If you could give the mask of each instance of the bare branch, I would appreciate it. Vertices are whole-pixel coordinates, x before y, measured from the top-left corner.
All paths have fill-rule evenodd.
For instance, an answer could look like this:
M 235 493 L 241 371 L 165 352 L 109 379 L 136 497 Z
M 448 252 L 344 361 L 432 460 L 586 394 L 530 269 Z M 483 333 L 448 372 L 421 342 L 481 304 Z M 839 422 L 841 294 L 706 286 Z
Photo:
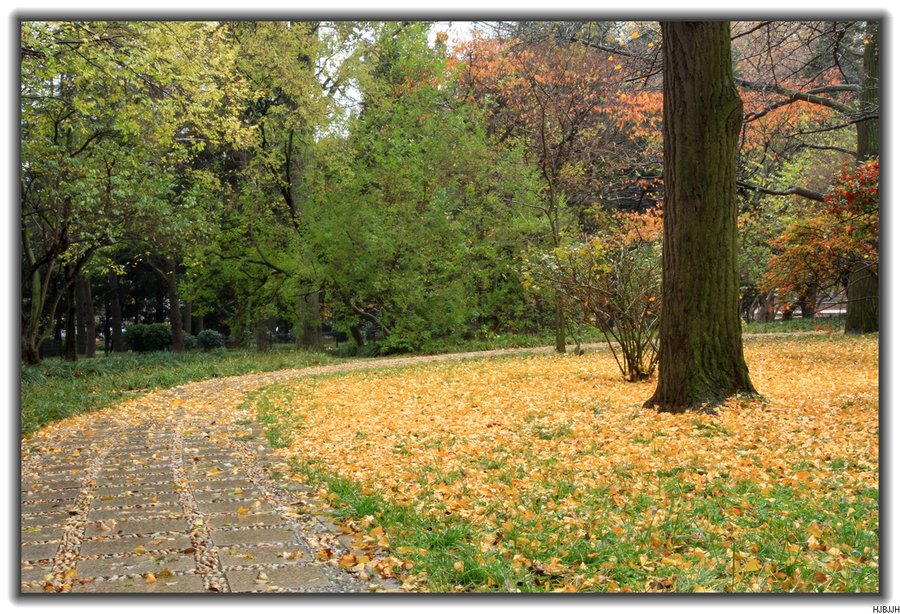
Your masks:
M 796 186 L 792 186 L 785 190 L 775 190 L 744 181 L 738 179 L 737 186 L 764 194 L 770 195 L 783 196 L 796 195 L 819 202 L 824 202 L 826 195 L 808 189 Z

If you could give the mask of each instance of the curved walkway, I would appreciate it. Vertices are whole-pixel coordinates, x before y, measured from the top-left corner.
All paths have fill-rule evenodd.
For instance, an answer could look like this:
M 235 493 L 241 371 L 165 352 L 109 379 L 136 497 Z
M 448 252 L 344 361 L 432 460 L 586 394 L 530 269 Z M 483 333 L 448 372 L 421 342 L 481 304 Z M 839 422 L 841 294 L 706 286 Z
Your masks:
M 349 592 L 399 590 L 396 582 L 369 575 L 365 569 L 342 570 L 339 560 L 353 545 L 319 510 L 323 506 L 311 489 L 277 482 L 280 463 L 243 403 L 248 393 L 276 381 L 314 374 L 525 352 L 551 352 L 552 348 L 532 348 L 405 358 L 361 360 L 337 365 L 213 379 L 152 393 L 116 406 L 52 424 L 22 442 L 21 503 L 21 592 L 187 593 L 204 592 Z

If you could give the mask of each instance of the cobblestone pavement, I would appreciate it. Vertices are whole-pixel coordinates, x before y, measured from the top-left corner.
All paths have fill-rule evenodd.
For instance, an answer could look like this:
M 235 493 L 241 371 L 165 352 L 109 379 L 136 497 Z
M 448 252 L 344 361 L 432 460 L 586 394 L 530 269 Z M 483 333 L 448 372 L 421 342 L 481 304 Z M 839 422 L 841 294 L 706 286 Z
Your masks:
M 311 490 L 276 483 L 278 462 L 248 411 L 240 407 L 247 393 L 263 385 L 318 369 L 216 379 L 151 394 L 118 406 L 51 425 L 22 443 L 21 518 L 21 592 L 176 593 L 217 592 L 353 592 L 396 589 L 396 583 L 352 574 L 338 567 L 336 557 L 348 551 L 349 541 L 319 512 L 320 504 Z
M 406 358 L 363 360 L 330 366 L 215 379 L 152 393 L 113 407 L 55 423 L 22 442 L 21 501 L 21 592 L 172 593 L 225 592 L 353 592 L 398 590 L 398 582 L 340 569 L 338 558 L 352 550 L 351 541 L 321 513 L 322 504 L 311 489 L 277 481 L 282 462 L 273 453 L 250 411 L 242 406 L 247 394 L 258 388 L 285 379 L 314 374 L 524 352 L 552 352 L 552 347 Z

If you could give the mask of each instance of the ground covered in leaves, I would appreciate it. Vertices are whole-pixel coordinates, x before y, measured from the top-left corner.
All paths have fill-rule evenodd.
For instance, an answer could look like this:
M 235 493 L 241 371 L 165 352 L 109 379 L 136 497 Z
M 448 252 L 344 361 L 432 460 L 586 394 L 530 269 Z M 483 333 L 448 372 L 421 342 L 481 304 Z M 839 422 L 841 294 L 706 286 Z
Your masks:
M 379 573 L 399 577 L 408 589 L 431 591 L 762 591 L 878 592 L 878 338 L 810 335 L 747 339 L 745 353 L 760 398 L 734 398 L 715 415 L 667 415 L 640 407 L 652 393 L 656 382 L 624 383 L 610 354 L 508 356 L 310 377 L 277 384 L 251 400 L 272 441 L 300 480 L 319 482 L 344 522 L 341 528 L 371 553 L 362 561 L 345 561 L 346 566 L 366 564 Z

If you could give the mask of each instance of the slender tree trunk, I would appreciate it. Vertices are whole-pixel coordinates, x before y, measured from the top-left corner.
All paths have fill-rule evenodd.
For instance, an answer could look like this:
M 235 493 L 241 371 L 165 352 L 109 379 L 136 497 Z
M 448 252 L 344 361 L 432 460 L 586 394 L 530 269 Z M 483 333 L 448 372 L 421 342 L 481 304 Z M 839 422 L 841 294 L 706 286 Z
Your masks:
M 87 357 L 88 352 L 87 347 L 87 301 L 85 287 L 85 278 L 81 277 L 75 283 L 76 307 L 76 320 L 77 334 L 76 334 L 78 353 Z
M 878 304 L 878 278 L 873 265 L 864 263 L 851 272 L 847 290 L 847 305 L 845 327 L 845 333 L 870 333 L 879 331 Z M 863 71 L 862 90 L 860 96 L 860 111 L 864 114 L 873 113 L 877 114 L 879 106 L 879 64 L 878 60 L 879 38 L 879 22 L 869 20 L 866 25 L 866 44 L 863 57 Z M 861 163 L 879 156 L 879 123 L 876 118 L 857 123 L 857 159 Z
M 564 309 L 563 304 L 563 300 L 561 294 L 557 291 L 555 298 L 555 340 L 556 352 L 561 353 L 566 353 L 566 326 Z
M 198 315 L 196 318 L 196 325 L 195 329 L 197 334 L 198 334 L 204 330 L 204 320 L 203 315 Z
M 263 353 L 268 350 L 268 340 L 267 336 L 268 330 L 266 320 L 261 319 L 257 321 L 255 329 L 256 333 L 256 340 L 257 352 Z
M 71 283 L 66 291 L 66 323 L 65 328 L 66 332 L 64 348 L 62 352 L 62 356 L 64 360 L 71 361 L 77 360 L 77 348 L 76 295 L 75 284 Z M 64 267 L 64 278 L 68 280 L 69 274 L 69 269 L 68 265 Z
M 811 284 L 806 287 L 803 295 L 800 298 L 800 304 L 802 316 L 804 318 L 810 318 L 815 317 L 818 298 L 818 289 L 816 284 Z
M 353 325 L 348 328 L 352 337 L 356 343 L 358 347 L 362 347 L 365 343 L 362 337 L 359 325 Z
M 739 274 L 737 252 L 736 150 L 742 118 L 742 102 L 733 82 L 729 22 L 662 22 L 664 91 L 664 180 L 665 190 L 662 291 L 659 351 L 659 378 L 656 391 L 644 406 L 668 412 L 679 412 L 719 402 L 736 392 L 755 394 L 743 356 L 739 307 Z
M 108 275 L 109 279 L 109 285 L 111 290 L 110 297 L 111 338 L 113 352 L 124 352 L 125 350 L 122 338 L 122 318 L 120 298 L 117 290 L 118 286 L 118 278 L 115 271 L 111 270 Z
M 96 316 L 93 299 L 90 279 L 84 276 L 81 281 L 84 318 L 85 328 L 85 350 L 84 354 L 86 358 L 93 358 L 96 354 Z
M 175 260 L 171 258 L 167 258 L 165 276 L 167 284 L 170 307 L 170 316 L 173 341 L 173 348 L 176 353 L 183 354 L 185 350 L 183 341 L 182 320 L 177 290 L 176 271 L 176 265 Z
M 183 315 L 183 332 L 186 336 L 192 334 L 192 304 L 190 301 L 186 301 L 185 303 Z

